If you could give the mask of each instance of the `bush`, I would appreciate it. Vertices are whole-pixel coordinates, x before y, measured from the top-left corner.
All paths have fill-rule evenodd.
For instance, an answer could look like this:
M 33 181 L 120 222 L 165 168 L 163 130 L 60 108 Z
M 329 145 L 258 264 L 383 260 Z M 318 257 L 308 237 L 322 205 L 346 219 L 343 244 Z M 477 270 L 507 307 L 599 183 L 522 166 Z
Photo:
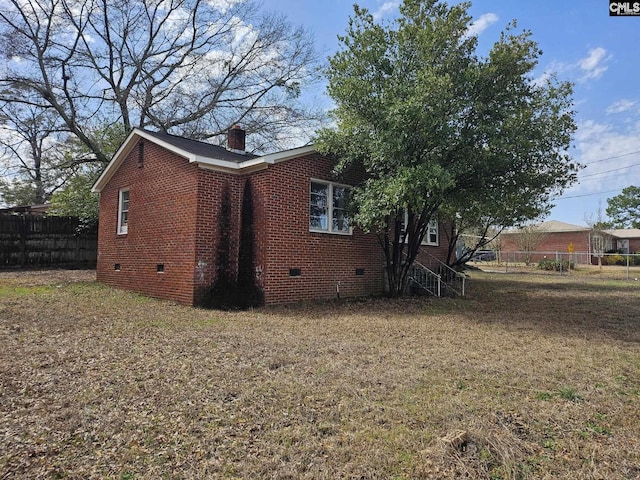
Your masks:
M 575 267 L 574 263 L 567 259 L 559 260 L 554 260 L 545 258 L 540 260 L 538 264 L 538 269 L 548 271 L 560 271 L 562 268 L 562 271 L 568 271 L 569 267 L 573 268 Z
M 626 265 L 626 261 L 625 257 L 619 254 L 613 254 L 615 255 L 610 255 L 606 257 L 607 259 L 607 264 L 610 265 Z

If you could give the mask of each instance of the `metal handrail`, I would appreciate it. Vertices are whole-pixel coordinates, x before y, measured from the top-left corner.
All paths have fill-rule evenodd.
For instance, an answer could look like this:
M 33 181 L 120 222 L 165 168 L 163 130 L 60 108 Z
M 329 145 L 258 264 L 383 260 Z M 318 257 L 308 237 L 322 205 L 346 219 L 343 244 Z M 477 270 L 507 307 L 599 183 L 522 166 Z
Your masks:
M 453 269 L 445 263 L 435 256 L 430 253 L 425 251 L 424 253 L 426 254 L 440 264 L 440 267 L 445 269 L 451 275 L 461 280 L 461 291 L 454 290 L 456 289 L 447 282 L 445 282 L 453 291 L 462 296 L 465 296 L 465 283 L 466 275 Z
M 441 297 L 442 291 L 441 285 L 442 283 L 442 277 L 428 268 L 418 262 L 414 262 L 411 267 L 410 274 L 410 280 L 411 280 L 420 287 L 431 294 L 436 296 Z M 432 291 L 429 287 L 427 282 L 419 281 L 423 279 L 417 279 L 414 272 L 418 269 L 427 276 L 429 276 L 436 279 L 437 285 L 437 292 Z

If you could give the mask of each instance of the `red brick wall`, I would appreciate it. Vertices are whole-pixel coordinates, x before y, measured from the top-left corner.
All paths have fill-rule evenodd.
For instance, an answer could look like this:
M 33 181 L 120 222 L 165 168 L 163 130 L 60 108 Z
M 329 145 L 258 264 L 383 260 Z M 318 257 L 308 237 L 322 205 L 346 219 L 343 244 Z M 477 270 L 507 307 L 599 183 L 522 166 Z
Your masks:
M 629 239 L 629 253 L 635 253 L 640 252 L 640 239 L 634 238 L 633 239 Z
M 577 254 L 588 253 L 591 251 L 589 247 L 590 231 L 583 231 L 581 232 L 559 232 L 549 233 L 545 239 L 541 242 L 535 250 L 546 254 L 558 252 L 564 254 L 568 254 L 568 246 L 571 241 L 574 245 L 574 252 Z M 502 234 L 501 239 L 501 251 L 505 253 L 520 251 L 516 240 L 516 234 Z M 629 252 L 632 253 L 640 251 L 640 239 L 629 239 Z M 617 238 L 611 238 L 611 249 L 617 249 Z M 542 256 L 542 254 L 532 259 L 537 262 Z M 595 263 L 595 257 L 590 260 Z M 579 257 L 583 259 L 588 257 Z
M 438 221 L 438 246 L 430 245 L 421 245 L 420 250 L 417 257 L 417 261 L 421 264 L 438 273 L 441 263 L 446 263 L 446 259 L 448 250 L 448 239 L 446 233 L 447 224 L 442 221 Z
M 364 234 L 356 227 L 351 235 L 309 232 L 310 178 L 332 181 L 332 162 L 318 155 L 311 155 L 278 163 L 253 174 L 242 176 L 201 169 L 182 158 L 146 141 L 143 168 L 138 167 L 138 148 L 134 149 L 101 192 L 98 267 L 98 280 L 111 285 L 188 304 L 199 303 L 216 280 L 216 260 L 221 239 L 224 234 L 230 245 L 228 262 L 232 278 L 237 275 L 240 221 L 243 188 L 248 178 L 252 183 L 255 233 L 256 276 L 264 292 L 265 304 L 279 304 L 306 300 L 382 294 L 384 258 L 376 237 Z M 117 235 L 118 192 L 122 188 L 130 188 L 129 226 L 127 235 Z M 221 232 L 219 227 L 222 193 L 226 188 L 230 204 L 229 229 Z M 424 251 L 443 259 L 446 254 L 446 239 L 441 226 L 439 247 L 422 247 Z M 435 265 L 432 256 L 422 254 L 418 261 L 428 266 Z M 290 276 L 290 269 L 300 269 L 301 276 Z M 157 273 L 157 264 L 164 265 L 164 273 Z M 342 183 L 353 184 L 356 179 L 348 179 Z M 120 271 L 114 271 L 114 264 L 120 264 Z
M 569 244 L 573 243 L 575 252 L 585 253 L 590 251 L 589 244 L 589 231 L 584 231 L 580 232 L 558 232 L 548 233 L 534 250 L 541 252 L 554 252 L 567 253 Z M 501 236 L 501 252 L 516 252 L 521 250 L 517 242 L 517 233 L 503 233 Z
M 194 270 L 195 290 L 195 303 L 200 303 L 216 280 L 217 270 L 216 264 L 218 260 L 220 242 L 227 240 L 229 247 L 229 254 L 226 262 L 229 267 L 229 274 L 233 279 L 237 275 L 242 189 L 245 182 L 245 177 L 232 174 L 200 169 L 198 175 L 197 219 L 196 228 L 197 235 Z M 230 206 L 228 223 L 230 228 L 226 229 L 220 229 L 222 203 L 225 195 Z
M 556 253 L 564 255 L 568 255 L 569 244 L 573 242 L 574 254 L 573 259 L 581 263 L 588 262 L 592 259 L 588 255 L 591 250 L 589 245 L 590 237 L 590 231 L 579 231 L 575 232 L 551 232 L 546 235 L 535 248 L 534 251 L 540 253 L 531 257 L 531 262 L 537 262 L 546 257 L 554 256 Z M 521 251 L 517 241 L 517 233 L 502 233 L 500 240 L 502 258 L 509 261 L 514 258 L 508 254 Z M 521 258 L 516 258 L 516 262 L 522 260 Z
M 100 282 L 152 296 L 169 299 L 188 304 L 193 303 L 195 245 L 198 181 L 198 167 L 187 162 L 187 160 L 149 142 L 144 142 L 144 166 L 138 167 L 138 147 L 134 148 L 100 194 L 99 238 L 97 269 L 97 278 Z M 121 188 L 130 188 L 130 201 L 128 231 L 126 235 L 117 235 L 118 197 Z M 157 264 L 164 265 L 164 273 L 157 273 Z M 114 264 L 120 264 L 120 271 L 115 271 Z
M 304 157 L 272 165 L 267 170 L 254 174 L 252 181 L 255 195 L 254 204 L 259 235 L 259 257 L 266 304 L 273 304 L 315 299 L 325 299 L 336 298 L 339 292 L 341 297 L 378 294 L 383 290 L 383 261 L 382 252 L 375 236 L 365 235 L 356 228 L 351 235 L 309 232 L 309 217 L 310 178 L 332 181 L 332 163 L 318 155 L 309 155 Z M 290 276 L 290 269 L 300 269 L 301 276 Z M 364 275 L 356 275 L 356 269 L 364 269 Z

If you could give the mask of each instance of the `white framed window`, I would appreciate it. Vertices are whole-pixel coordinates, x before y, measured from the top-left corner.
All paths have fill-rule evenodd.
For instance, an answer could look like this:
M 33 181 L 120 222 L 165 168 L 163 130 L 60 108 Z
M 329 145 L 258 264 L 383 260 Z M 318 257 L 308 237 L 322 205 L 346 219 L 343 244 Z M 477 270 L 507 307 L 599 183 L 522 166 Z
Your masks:
M 338 234 L 351 235 L 352 233 L 351 223 L 346 210 L 350 191 L 350 187 L 320 180 L 311 180 L 309 210 L 309 230 L 313 232 L 321 232 Z
M 129 189 L 124 189 L 119 191 L 118 217 L 118 223 L 117 234 L 127 234 L 128 230 L 128 222 L 129 200 Z
M 617 242 L 617 250 L 624 254 L 629 254 L 629 240 L 627 239 L 618 239 Z
M 432 218 L 428 225 L 427 232 L 422 242 L 423 245 L 439 246 L 438 223 L 437 218 Z
M 435 246 L 439 246 L 439 233 L 438 222 L 436 217 L 432 217 L 428 225 L 427 230 L 423 239 L 421 245 Z M 408 210 L 405 209 L 404 222 L 402 226 L 403 231 L 408 223 Z

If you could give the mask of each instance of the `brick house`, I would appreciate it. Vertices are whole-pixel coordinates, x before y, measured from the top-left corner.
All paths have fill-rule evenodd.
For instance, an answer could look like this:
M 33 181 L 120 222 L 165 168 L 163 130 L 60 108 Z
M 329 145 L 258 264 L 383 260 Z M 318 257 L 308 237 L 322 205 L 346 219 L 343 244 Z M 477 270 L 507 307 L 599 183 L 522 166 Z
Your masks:
M 640 229 L 610 229 L 605 232 L 612 237 L 612 248 L 624 254 L 631 254 L 640 252 Z
M 92 191 L 100 193 L 99 236 L 97 280 L 106 284 L 186 304 L 201 305 L 209 302 L 224 278 L 260 293 L 261 303 L 278 304 L 307 300 L 382 294 L 384 256 L 375 235 L 368 235 L 348 223 L 343 202 L 356 178 L 347 178 L 338 183 L 332 174 L 333 163 L 308 146 L 257 157 L 245 151 L 245 132 L 236 126 L 229 131 L 226 148 L 167 134 L 134 129 L 127 138 L 94 186 Z M 441 227 L 434 223 L 418 260 L 428 265 L 446 257 L 446 244 L 440 245 Z
M 608 252 L 617 251 L 626 254 L 640 251 L 640 229 L 626 229 L 595 231 L 588 227 L 570 224 L 554 220 L 540 223 L 538 230 L 542 232 L 534 249 L 536 253 L 530 260 L 537 262 L 544 256 L 550 257 L 558 253 L 567 256 L 570 243 L 573 247 L 572 259 L 581 264 L 597 263 L 597 252 Z M 516 258 L 515 254 L 520 253 L 521 249 L 518 238 L 521 234 L 517 231 L 501 233 L 500 248 L 502 256 L 509 259 Z

